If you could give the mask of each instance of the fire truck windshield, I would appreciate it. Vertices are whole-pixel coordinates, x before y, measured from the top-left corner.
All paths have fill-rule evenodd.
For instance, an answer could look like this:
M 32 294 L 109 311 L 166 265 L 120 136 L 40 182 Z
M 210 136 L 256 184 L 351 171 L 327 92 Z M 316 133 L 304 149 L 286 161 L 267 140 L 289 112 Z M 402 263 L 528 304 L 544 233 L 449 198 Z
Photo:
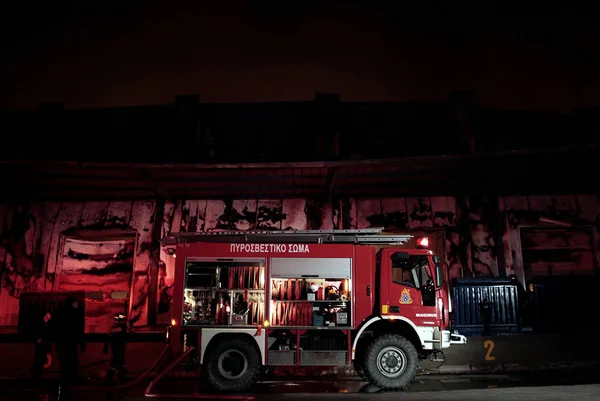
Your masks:
M 410 255 L 408 258 L 399 260 L 392 259 L 392 279 L 394 283 L 410 286 L 420 289 L 432 283 L 432 279 L 428 269 L 428 257 L 423 255 Z

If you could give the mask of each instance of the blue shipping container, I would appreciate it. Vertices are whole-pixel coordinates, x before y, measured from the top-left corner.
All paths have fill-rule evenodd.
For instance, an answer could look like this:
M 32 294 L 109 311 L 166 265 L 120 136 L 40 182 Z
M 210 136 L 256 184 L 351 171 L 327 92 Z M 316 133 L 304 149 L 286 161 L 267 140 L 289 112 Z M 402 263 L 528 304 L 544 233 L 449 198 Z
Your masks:
M 454 319 L 454 326 L 460 332 L 468 335 L 501 334 L 514 333 L 519 331 L 519 293 L 518 284 L 513 280 L 506 278 L 465 278 L 457 279 L 453 289 Z

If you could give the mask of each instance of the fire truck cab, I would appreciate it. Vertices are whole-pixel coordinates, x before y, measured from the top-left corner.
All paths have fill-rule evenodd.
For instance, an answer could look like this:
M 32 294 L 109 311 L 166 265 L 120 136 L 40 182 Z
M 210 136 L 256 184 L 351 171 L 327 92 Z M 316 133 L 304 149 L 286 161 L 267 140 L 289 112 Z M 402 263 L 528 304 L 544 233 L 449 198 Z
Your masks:
M 361 377 L 382 389 L 401 389 L 410 383 L 418 372 L 419 359 L 443 357 L 442 350 L 454 344 L 466 344 L 466 337 L 450 331 L 449 311 L 450 307 L 449 284 L 439 257 L 426 248 L 426 238 L 418 239 L 410 235 L 385 234 L 382 229 L 328 230 L 247 232 L 173 233 L 162 239 L 163 245 L 175 259 L 173 314 L 169 338 L 175 353 L 194 347 L 192 354 L 213 387 L 221 391 L 240 392 L 252 386 L 266 367 L 318 367 L 351 365 Z

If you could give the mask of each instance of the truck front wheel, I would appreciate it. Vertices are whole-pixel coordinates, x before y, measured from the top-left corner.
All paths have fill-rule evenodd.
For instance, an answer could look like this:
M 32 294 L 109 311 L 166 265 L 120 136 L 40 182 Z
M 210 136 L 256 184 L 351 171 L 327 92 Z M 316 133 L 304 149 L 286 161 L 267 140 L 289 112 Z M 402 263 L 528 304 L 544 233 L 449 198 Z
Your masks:
M 206 365 L 206 371 L 210 384 L 219 391 L 228 392 L 240 392 L 246 390 L 256 383 L 261 367 L 260 358 L 258 352 L 250 341 L 244 338 L 233 338 L 220 342 L 210 353 L 208 362 Z
M 370 382 L 381 389 L 388 390 L 396 390 L 401 389 L 410 384 L 416 375 L 418 368 L 418 354 L 413 344 L 409 340 L 399 335 L 391 334 L 387 334 L 379 337 L 372 342 L 367 349 L 365 354 L 364 365 L 365 374 Z

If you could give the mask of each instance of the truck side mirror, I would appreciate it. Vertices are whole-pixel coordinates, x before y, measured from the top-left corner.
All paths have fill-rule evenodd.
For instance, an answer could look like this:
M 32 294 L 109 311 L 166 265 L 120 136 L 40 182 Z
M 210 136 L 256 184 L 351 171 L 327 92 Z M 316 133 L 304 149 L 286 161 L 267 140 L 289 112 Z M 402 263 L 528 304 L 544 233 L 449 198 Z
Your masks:
M 442 288 L 444 277 L 443 271 L 443 267 L 439 264 L 436 264 L 435 268 L 436 284 L 436 289 L 438 289 Z

